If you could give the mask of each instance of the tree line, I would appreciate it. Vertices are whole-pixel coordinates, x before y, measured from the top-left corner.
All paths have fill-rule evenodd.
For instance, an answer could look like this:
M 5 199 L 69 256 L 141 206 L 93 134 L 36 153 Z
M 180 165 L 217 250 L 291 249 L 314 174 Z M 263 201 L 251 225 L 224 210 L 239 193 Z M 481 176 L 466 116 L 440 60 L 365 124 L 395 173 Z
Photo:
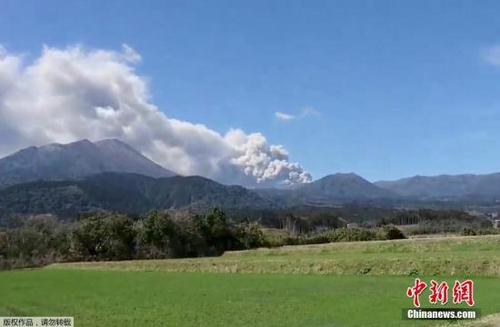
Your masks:
M 166 212 L 154 211 L 142 217 L 133 217 L 121 214 L 105 213 L 96 213 L 72 223 L 62 222 L 53 216 L 36 216 L 26 219 L 16 227 L 0 229 L 0 269 L 8 269 L 41 266 L 56 262 L 126 260 L 143 259 L 153 259 L 216 256 L 230 250 L 240 250 L 288 245 L 325 243 L 343 241 L 362 241 L 401 238 L 406 237 L 394 226 L 385 226 L 376 230 L 361 228 L 347 228 L 334 225 L 327 229 L 313 230 L 304 227 L 303 219 L 290 218 L 293 223 L 288 223 L 281 229 L 266 229 L 256 222 L 252 222 L 247 219 L 237 220 L 229 219 L 225 212 L 219 209 L 213 209 L 203 214 L 191 215 L 187 214 L 177 215 Z
M 231 222 L 222 210 L 214 209 L 205 214 L 185 217 L 176 217 L 164 212 L 153 211 L 141 219 L 134 219 L 128 216 L 119 214 L 96 214 L 71 224 L 62 223 L 52 217 L 33 217 L 26 220 L 20 227 L 0 230 L 0 268 L 4 269 L 44 265 L 55 262 L 173 258 L 188 257 L 213 256 L 219 255 L 228 250 L 242 250 L 262 246 L 264 241 L 262 230 L 257 224 L 249 222 L 235 224 Z
M 403 225 L 409 222 L 416 224 L 412 229 L 405 228 L 405 233 L 413 234 L 453 232 L 467 235 L 490 234 L 499 230 L 492 230 L 490 221 L 471 216 L 464 212 L 424 210 L 402 212 L 379 221 L 378 226 L 366 226 L 347 228 L 344 222 L 335 216 L 323 215 L 306 218 L 289 214 L 284 217 L 279 228 L 264 228 L 258 223 L 245 218 L 230 219 L 224 211 L 219 209 L 212 209 L 203 214 L 172 213 L 164 211 L 154 211 L 140 217 L 109 213 L 96 213 L 73 222 L 63 222 L 52 216 L 34 216 L 22 221 L 15 227 L 0 229 L 0 269 L 43 266 L 55 262 L 150 259 L 216 256 L 230 250 L 240 250 L 288 245 L 313 244 L 346 241 L 360 241 L 401 239 L 407 237 L 396 225 Z

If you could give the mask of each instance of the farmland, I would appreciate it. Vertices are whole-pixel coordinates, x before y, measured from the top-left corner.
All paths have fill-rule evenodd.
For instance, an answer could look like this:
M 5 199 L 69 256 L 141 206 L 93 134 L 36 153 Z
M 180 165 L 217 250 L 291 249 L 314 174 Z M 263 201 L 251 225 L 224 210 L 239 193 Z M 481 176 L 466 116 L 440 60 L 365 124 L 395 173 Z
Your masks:
M 227 253 L 217 258 L 58 264 L 41 269 L 6 272 L 0 273 L 0 315 L 73 315 L 79 326 L 135 326 L 142 324 L 148 326 L 414 326 L 440 325 L 436 323 L 403 321 L 400 310 L 411 306 L 410 299 L 406 298 L 405 291 L 417 275 L 426 280 L 434 279 L 451 281 L 469 276 L 475 281 L 475 296 L 477 305 L 483 316 L 499 312 L 498 296 L 500 292 L 499 271 L 500 256 L 498 236 L 485 236 L 374 242 L 343 243 L 289 247 Z
M 51 269 L 64 268 L 141 271 L 190 272 L 216 272 L 314 274 L 412 276 L 420 275 L 461 276 L 468 274 L 475 276 L 500 277 L 500 234 L 491 236 L 425 238 L 407 240 L 333 243 L 320 245 L 288 246 L 272 249 L 226 252 L 222 257 L 208 258 L 160 260 L 147 260 L 51 265 Z

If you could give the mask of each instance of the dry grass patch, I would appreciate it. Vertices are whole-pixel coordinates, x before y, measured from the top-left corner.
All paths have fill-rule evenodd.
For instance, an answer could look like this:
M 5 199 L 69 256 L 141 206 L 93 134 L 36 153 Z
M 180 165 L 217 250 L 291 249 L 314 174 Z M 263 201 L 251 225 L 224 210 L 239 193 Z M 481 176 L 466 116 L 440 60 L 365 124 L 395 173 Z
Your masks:
M 187 272 L 257 273 L 318 274 L 355 275 L 387 275 L 412 276 L 417 275 L 436 276 L 462 276 L 466 275 L 500 277 L 500 235 L 492 236 L 454 237 L 385 241 L 355 242 L 347 242 L 316 245 L 291 246 L 269 249 L 260 249 L 247 251 L 227 252 L 222 257 L 206 258 L 122 261 L 118 262 L 94 262 L 57 264 L 48 267 L 52 269 L 63 268 L 110 270 Z

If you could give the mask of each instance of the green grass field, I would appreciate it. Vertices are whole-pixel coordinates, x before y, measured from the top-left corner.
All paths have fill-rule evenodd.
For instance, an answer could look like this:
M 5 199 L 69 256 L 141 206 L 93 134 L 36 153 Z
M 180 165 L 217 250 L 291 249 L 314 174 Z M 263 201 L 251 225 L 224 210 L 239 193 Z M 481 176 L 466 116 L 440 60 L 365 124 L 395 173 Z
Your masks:
M 110 263 L 60 264 L 42 269 L 6 272 L 0 273 L 0 316 L 19 315 L 74 315 L 77 326 L 189 326 L 429 326 L 437 323 L 405 321 L 401 318 L 403 308 L 411 307 L 411 300 L 404 295 L 417 273 L 427 281 L 433 278 L 452 282 L 455 278 L 472 277 L 475 282 L 475 299 L 482 316 L 500 312 L 500 237 L 479 237 L 376 242 L 346 243 L 227 253 L 219 258 L 118 262 Z M 498 320 L 493 320 L 488 326 L 499 326 Z M 421 303 L 427 303 L 424 296 Z
M 78 326 L 139 326 L 142 322 L 147 326 L 414 326 L 418 324 L 401 320 L 401 309 L 411 306 L 404 294 L 412 279 L 407 277 L 291 275 L 225 274 L 203 273 L 125 272 L 49 270 L 34 271 L 8 272 L 0 273 L 0 315 L 74 315 Z M 484 315 L 498 311 L 498 295 L 500 291 L 500 284 L 497 279 L 481 278 L 476 280 L 476 300 Z M 422 321 L 418 326 L 429 325 Z

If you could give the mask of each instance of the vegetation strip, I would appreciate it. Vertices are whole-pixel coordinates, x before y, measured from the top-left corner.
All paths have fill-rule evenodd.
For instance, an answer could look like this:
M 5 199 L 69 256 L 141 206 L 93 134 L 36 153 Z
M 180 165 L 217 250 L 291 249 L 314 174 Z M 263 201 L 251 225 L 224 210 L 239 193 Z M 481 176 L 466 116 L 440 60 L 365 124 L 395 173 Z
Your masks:
M 84 269 L 138 271 L 197 272 L 242 273 L 328 274 L 353 275 L 386 275 L 415 276 L 419 275 L 460 276 L 468 275 L 496 277 L 500 276 L 500 235 L 492 236 L 460 237 L 362 242 L 344 242 L 328 244 L 283 247 L 274 249 L 261 249 L 245 251 L 226 252 L 222 257 L 179 259 L 119 261 L 111 262 L 89 262 L 57 264 L 50 265 L 47 269 Z

